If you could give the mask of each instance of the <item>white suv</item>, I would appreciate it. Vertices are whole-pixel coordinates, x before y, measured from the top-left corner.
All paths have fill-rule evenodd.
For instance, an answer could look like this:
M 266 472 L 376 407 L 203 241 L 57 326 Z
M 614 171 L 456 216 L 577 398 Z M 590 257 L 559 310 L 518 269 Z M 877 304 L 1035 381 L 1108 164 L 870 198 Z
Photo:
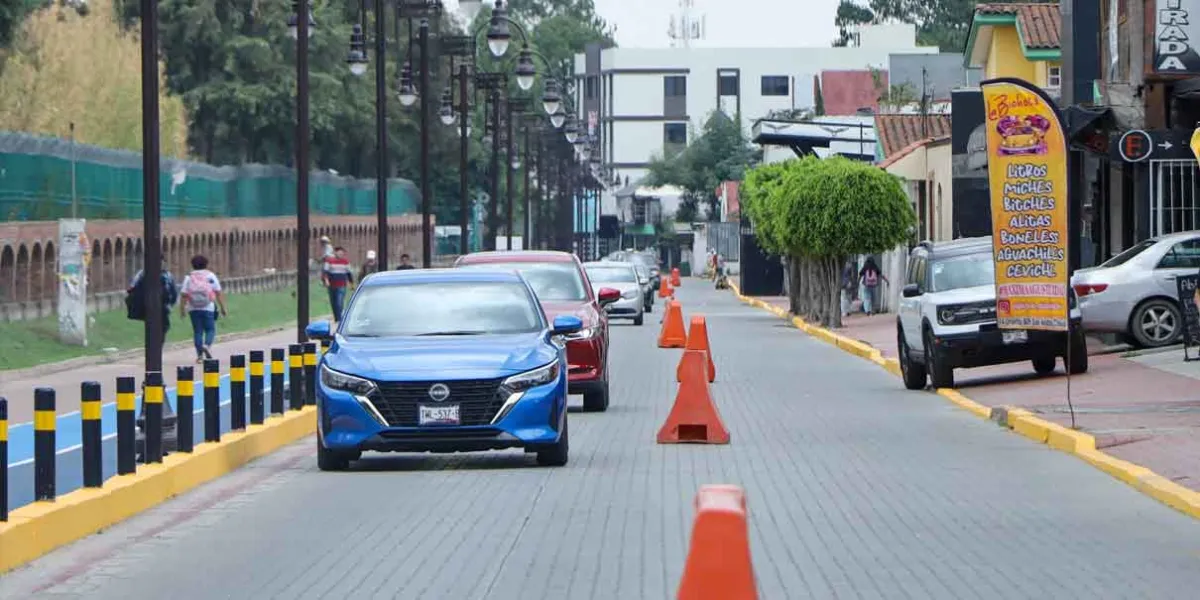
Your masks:
M 968 368 L 1030 360 L 1037 374 L 1048 374 L 1054 371 L 1057 357 L 1062 356 L 1066 365 L 1069 345 L 1070 373 L 1084 373 L 1088 367 L 1086 344 L 1074 293 L 1069 291 L 1071 333 L 1029 330 L 1000 330 L 995 323 L 996 309 L 992 239 L 988 236 L 935 243 L 923 242 L 910 252 L 906 279 L 897 319 L 899 362 L 907 389 L 924 389 L 927 377 L 933 388 L 953 388 L 955 368 Z

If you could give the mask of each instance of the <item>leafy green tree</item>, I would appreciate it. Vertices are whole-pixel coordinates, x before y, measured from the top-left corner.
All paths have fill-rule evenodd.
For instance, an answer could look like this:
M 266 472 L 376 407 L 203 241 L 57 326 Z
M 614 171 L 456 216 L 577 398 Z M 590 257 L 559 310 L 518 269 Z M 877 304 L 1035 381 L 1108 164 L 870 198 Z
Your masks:
M 834 43 L 835 47 L 847 45 L 852 39 L 851 31 L 854 26 L 890 20 L 897 20 L 917 25 L 918 43 L 938 47 L 945 52 L 963 52 L 978 0 L 841 0 L 834 23 L 839 28 L 839 36 Z M 1059 0 L 1023 0 L 1027 3 L 1057 4 Z
M 758 240 L 763 247 L 788 258 L 790 278 L 789 296 L 793 313 L 830 327 L 840 327 L 839 293 L 841 269 L 848 257 L 889 250 L 909 239 L 916 218 L 899 179 L 867 163 L 836 157 L 825 159 L 807 157 L 758 167 L 748 172 L 742 191 L 743 209 L 753 222 Z
M 719 199 L 716 195 L 717 188 L 723 181 L 741 181 L 747 168 L 761 161 L 761 151 L 750 145 L 740 125 L 721 111 L 713 111 L 708 117 L 699 133 L 690 131 L 693 142 L 684 149 L 671 156 L 656 156 L 651 161 L 646 183 L 653 186 L 674 185 L 685 191 L 676 215 L 676 221 L 691 221 L 697 218 L 700 206 L 706 206 L 707 219 L 719 220 Z

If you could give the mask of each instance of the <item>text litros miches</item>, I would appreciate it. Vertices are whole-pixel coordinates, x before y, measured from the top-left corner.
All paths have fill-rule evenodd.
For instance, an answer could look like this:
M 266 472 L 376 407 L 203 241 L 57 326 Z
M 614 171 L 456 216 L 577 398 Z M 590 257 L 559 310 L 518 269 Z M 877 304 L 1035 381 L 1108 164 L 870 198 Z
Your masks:
M 1002 197 L 1005 212 L 1010 213 L 1006 226 L 1001 228 L 997 242 L 997 262 L 1013 263 L 1006 266 L 1006 277 L 1011 278 L 1052 278 L 1057 276 L 1057 263 L 1064 259 L 1064 251 L 1060 244 L 1060 233 L 1055 228 L 1053 214 L 1057 206 L 1053 183 L 1047 179 L 1048 167 L 1043 164 L 1009 164 L 1007 170 Z

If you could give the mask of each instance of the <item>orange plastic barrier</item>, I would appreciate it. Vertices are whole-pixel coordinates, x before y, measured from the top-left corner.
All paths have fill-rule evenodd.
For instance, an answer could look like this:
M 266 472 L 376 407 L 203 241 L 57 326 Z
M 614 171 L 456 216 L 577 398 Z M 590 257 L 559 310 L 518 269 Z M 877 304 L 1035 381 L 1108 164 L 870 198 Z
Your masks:
M 703 351 L 693 350 L 685 350 L 681 365 L 682 377 L 673 406 L 665 422 L 657 434 L 657 442 L 661 444 L 670 443 L 686 443 L 729 444 L 731 435 L 724 425 L 710 393 L 709 385 L 705 378 L 706 360 Z
M 681 305 L 677 300 L 668 301 L 658 339 L 658 348 L 685 348 L 687 341 L 683 323 Z
M 695 315 L 691 317 L 685 348 L 687 350 L 695 350 L 704 352 L 707 359 L 707 380 L 710 384 L 715 381 L 715 365 L 709 343 L 705 317 L 701 315 Z M 682 382 L 684 362 L 682 358 L 677 368 L 677 381 Z
M 731 485 L 705 485 L 700 488 L 695 501 L 696 513 L 689 550 L 677 596 L 678 600 L 758 600 L 749 544 L 746 502 L 743 488 Z
M 671 285 L 675 287 L 679 287 L 681 285 L 681 281 L 679 269 L 676 267 L 672 268 L 670 280 Z
M 668 298 L 674 295 L 670 286 L 669 278 L 664 277 L 660 279 L 660 285 L 658 293 L 658 298 Z

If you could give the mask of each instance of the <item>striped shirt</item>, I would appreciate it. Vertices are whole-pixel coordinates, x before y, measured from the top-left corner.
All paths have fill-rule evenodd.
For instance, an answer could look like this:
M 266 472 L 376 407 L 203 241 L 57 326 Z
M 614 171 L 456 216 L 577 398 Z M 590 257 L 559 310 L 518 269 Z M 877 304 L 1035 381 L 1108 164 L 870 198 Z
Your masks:
M 334 256 L 325 259 L 325 277 L 330 287 L 338 288 L 345 287 L 354 281 L 349 261 L 345 258 Z

